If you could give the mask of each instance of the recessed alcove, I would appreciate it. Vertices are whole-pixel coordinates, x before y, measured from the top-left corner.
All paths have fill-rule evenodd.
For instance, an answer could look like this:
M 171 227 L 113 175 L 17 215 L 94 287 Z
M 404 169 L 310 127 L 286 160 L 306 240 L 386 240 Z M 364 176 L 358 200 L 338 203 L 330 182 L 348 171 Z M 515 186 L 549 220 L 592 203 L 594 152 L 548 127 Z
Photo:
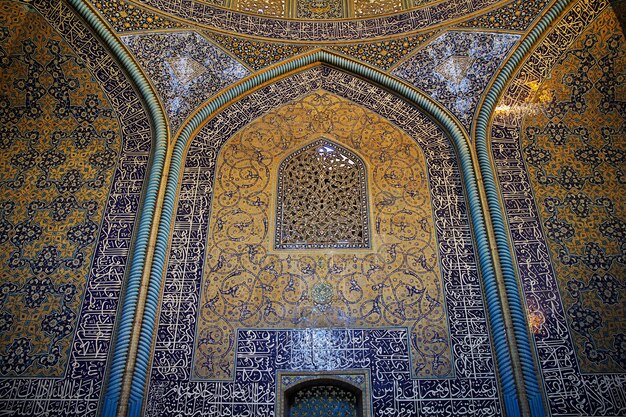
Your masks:
M 291 381 L 298 380 L 291 385 L 286 386 L 282 384 L 279 399 L 278 416 L 285 417 L 364 417 L 369 415 L 365 392 L 365 380 L 364 375 L 341 376 L 321 374 L 312 374 L 308 375 L 297 375 L 289 376 L 283 375 L 283 380 Z

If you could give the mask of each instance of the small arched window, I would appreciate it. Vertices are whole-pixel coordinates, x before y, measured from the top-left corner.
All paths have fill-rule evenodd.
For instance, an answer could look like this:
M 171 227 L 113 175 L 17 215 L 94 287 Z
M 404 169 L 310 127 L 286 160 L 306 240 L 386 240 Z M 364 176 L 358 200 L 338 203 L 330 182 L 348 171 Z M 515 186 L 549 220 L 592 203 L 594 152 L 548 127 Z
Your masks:
M 362 159 L 352 152 L 327 139 L 320 139 L 293 152 L 282 161 L 278 170 L 277 207 L 275 249 L 370 248 L 370 243 L 367 195 L 367 176 L 365 164 Z
M 327 378 L 322 378 L 305 381 L 285 391 L 285 400 L 283 414 L 284 417 L 363 417 L 363 392 L 357 387 L 343 381 Z

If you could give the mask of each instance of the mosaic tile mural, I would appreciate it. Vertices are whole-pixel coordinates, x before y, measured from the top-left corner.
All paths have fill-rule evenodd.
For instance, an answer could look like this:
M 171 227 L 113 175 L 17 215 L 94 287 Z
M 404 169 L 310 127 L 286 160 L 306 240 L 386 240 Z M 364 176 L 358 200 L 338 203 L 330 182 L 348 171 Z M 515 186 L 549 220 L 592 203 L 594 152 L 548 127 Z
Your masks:
M 276 372 L 284 369 L 297 370 L 301 373 L 322 374 L 329 369 L 340 370 L 367 369 L 371 383 L 371 416 L 387 415 L 410 416 L 425 415 L 442 417 L 447 416 L 498 416 L 501 412 L 498 397 L 498 388 L 494 378 L 484 375 L 469 378 L 420 380 L 411 378 L 408 352 L 408 337 L 405 329 L 302 329 L 298 330 L 240 330 L 237 337 L 235 382 L 153 380 L 147 399 L 146 416 L 175 416 L 188 413 L 233 416 L 276 416 Z
M 361 393 L 356 395 L 361 399 L 358 410 L 361 411 L 357 416 L 371 417 L 371 402 L 370 398 L 371 390 L 371 376 L 368 370 L 354 370 L 352 371 L 338 372 L 318 371 L 317 373 L 303 372 L 289 372 L 277 371 L 277 386 L 276 390 L 277 394 L 276 405 L 277 409 L 284 410 L 293 402 L 293 393 L 303 387 L 324 385 L 334 387 L 338 386 L 346 389 L 350 392 Z M 314 333 L 309 331 L 307 335 L 310 339 L 315 335 L 316 339 L 325 333 L 319 331 Z
M 166 113 L 170 121 L 172 132 L 176 131 L 195 108 L 222 89 L 249 74 L 249 72 L 244 66 L 196 32 L 172 32 L 122 36 L 122 40 L 135 55 L 154 84 L 165 105 Z
M 391 92 L 329 66 L 318 65 L 273 81 L 219 110 L 195 135 L 185 157 L 143 410 L 146 416 L 278 416 L 286 388 L 324 376 L 346 381 L 367 391 L 365 416 L 497 416 L 503 413 L 470 222 L 455 150 L 439 126 Z M 0 0 L 0 267 L 0 414 L 23 416 L 99 416 L 112 341 L 151 149 L 150 122 L 137 92 L 108 51 L 63 0 Z M 491 128 L 491 147 L 546 402 L 546 413 L 553 416 L 626 416 L 626 268 L 625 263 L 626 39 L 608 0 L 575 0 L 529 55 L 501 97 Z M 547 0 L 280 0 L 89 0 L 135 57 L 159 93 L 173 134 L 203 103 L 250 74 L 315 48 L 324 48 L 390 73 L 430 95 L 452 113 L 469 133 L 485 89 L 513 49 L 549 6 Z M 332 184 L 355 198 L 322 209 L 324 187 L 310 185 L 322 174 L 312 162 L 321 145 L 337 147 L 342 161 L 362 159 L 366 181 L 345 177 Z M 327 392 L 320 388 L 301 394 L 302 415 L 334 405 L 353 415 L 353 401 L 318 401 Z M 338 234 L 332 213 L 311 221 L 299 211 L 318 203 L 319 211 L 353 213 L 342 223 L 351 233 Z M 277 233 L 292 225 L 297 239 L 276 241 Z M 299 192 L 279 193 L 287 177 L 296 181 Z M 280 169 L 295 157 L 298 170 Z M 336 240 L 315 241 L 322 231 Z M 287 211 L 293 221 L 278 221 Z
M 104 1 L 97 1 L 93 4 L 117 32 L 138 31 L 147 30 L 172 29 L 184 27 L 182 23 L 152 12 L 125 1 L 123 0 L 108 0 Z
M 452 146 L 438 127 L 417 110 L 390 93 L 347 74 L 325 67 L 315 67 L 264 87 L 225 108 L 204 126 L 189 147 L 182 179 L 165 282 L 145 414 L 168 416 L 179 413 L 212 412 L 218 415 L 275 415 L 277 372 L 305 372 L 368 369 L 372 377 L 372 415 L 416 415 L 418 410 L 436 415 L 499 415 L 500 405 L 484 307 L 459 170 Z M 424 198 L 426 188 L 430 194 L 432 231 L 436 237 L 440 276 L 431 284 L 443 294 L 442 306 L 447 328 L 427 330 L 418 348 L 448 346 L 454 360 L 440 353 L 418 360 L 427 365 L 419 370 L 409 353 L 412 349 L 411 328 L 364 322 L 367 328 L 344 322 L 339 329 L 317 328 L 297 330 L 291 322 L 288 329 L 228 329 L 214 312 L 232 312 L 234 306 L 226 305 L 233 291 L 259 298 L 273 290 L 264 281 L 248 282 L 244 274 L 235 274 L 242 262 L 259 272 L 259 260 L 275 260 L 260 276 L 284 272 L 286 267 L 300 268 L 293 281 L 316 268 L 324 274 L 329 265 L 352 269 L 353 254 L 345 264 L 318 265 L 311 259 L 294 266 L 297 254 L 288 259 L 280 254 L 267 252 L 263 245 L 242 248 L 240 256 L 221 259 L 208 252 L 221 250 L 207 231 L 217 229 L 219 205 L 227 205 L 229 193 L 220 192 L 223 166 L 217 158 L 225 141 L 234 136 L 221 151 L 244 149 L 251 146 L 266 149 L 262 134 L 275 139 L 271 152 L 261 151 L 250 163 L 267 163 L 266 156 L 293 148 L 317 131 L 332 132 L 333 138 L 358 152 L 367 152 L 359 145 L 371 140 L 402 144 L 399 149 L 408 158 L 425 158 L 413 169 L 424 169 L 418 194 L 391 187 L 395 196 Z M 200 381 L 197 377 L 210 377 L 204 364 L 219 365 L 208 360 L 209 347 L 225 346 L 233 352 L 236 366 L 231 370 L 231 359 L 219 373 L 232 373 L 229 381 Z M 393 273 L 383 288 L 375 287 L 378 280 L 361 284 L 361 291 L 383 292 L 376 312 L 374 302 L 368 305 L 373 317 L 393 317 L 385 300 L 394 285 Z M 334 112 L 331 117 L 321 117 L 297 109 L 324 97 L 349 111 Z M 258 310 L 250 308 L 252 323 L 260 319 L 269 324 L 282 307 L 268 295 Z M 341 126 L 361 128 L 351 120 L 353 113 L 371 118 L 373 131 L 383 128 L 386 135 L 349 135 L 353 129 L 332 128 Z M 379 256 L 392 262 L 392 270 L 404 260 L 401 242 L 387 247 Z M 270 124 L 258 134 L 244 127 L 252 123 L 271 123 L 271 115 L 281 122 L 280 129 Z M 390 171 L 378 173 L 392 182 L 407 180 L 394 165 Z M 220 288 L 213 285 L 212 274 L 230 271 Z M 252 198 L 243 215 L 263 213 L 264 209 L 255 206 Z M 422 268 L 419 256 L 399 269 Z M 399 198 L 374 198 L 374 202 L 404 204 Z M 262 180 L 265 169 L 258 169 L 247 181 Z M 433 291 L 425 305 L 430 309 L 438 304 Z M 377 258 L 375 253 L 358 255 L 368 262 Z M 407 296 L 412 290 L 404 284 L 396 287 Z M 303 285 L 294 281 L 294 290 L 303 295 Z M 417 141 L 423 156 L 419 156 L 418 149 L 407 137 Z M 242 217 L 242 229 L 253 225 Z M 446 378 L 428 376 L 445 371 Z M 398 282 L 409 283 L 408 279 L 397 276 Z M 381 229 L 391 223 L 380 221 Z M 261 203 L 268 197 L 258 194 Z M 281 285 L 289 285 L 288 275 Z M 416 230 L 408 227 L 401 234 Z M 382 208 L 381 217 L 389 216 Z M 255 242 L 263 237 L 254 234 Z
M 0 239 L 1 301 L 0 375 L 29 375 L 60 376 L 67 363 L 68 351 L 96 242 L 106 200 L 121 145 L 119 127 L 107 98 L 77 56 L 41 17 L 14 3 L 4 3 L 0 27 L 2 66 L 0 78 L 0 114 L 3 157 L 0 161 L 0 206 L 2 210 Z
M 354 15 L 359 18 L 378 15 L 401 12 L 404 8 L 403 0 L 380 0 L 376 1 L 364 0 L 353 0 Z M 422 3 L 425 4 L 430 2 L 433 0 L 426 0 Z
M 206 32 L 206 36 L 216 42 L 246 65 L 255 70 L 259 70 L 278 62 L 312 49 L 312 45 L 268 42 L 247 39 L 230 36 L 215 32 Z M 332 50 L 386 71 L 421 45 L 427 43 L 437 32 L 426 33 L 395 39 L 391 39 L 377 42 L 342 45 L 324 45 L 325 49 Z
M 436 32 L 429 32 L 396 39 L 392 39 L 371 43 L 364 43 L 345 45 L 329 45 L 325 47 L 376 67 L 387 70 L 411 53 L 411 52 L 432 39 Z
M 270 328 L 354 326 L 410 326 L 416 375 L 448 375 L 451 371 L 448 332 L 443 300 L 435 234 L 426 171 L 421 152 L 414 141 L 379 116 L 329 94 L 320 92 L 273 111 L 248 125 L 223 146 L 217 164 L 207 247 L 207 262 L 200 304 L 195 369 L 196 375 L 205 378 L 223 378 L 232 376 L 232 340 L 235 329 L 249 327 Z M 279 163 L 312 140 L 320 137 L 351 149 L 369 168 L 371 178 L 367 180 L 372 208 L 371 222 L 367 216 L 367 201 L 356 202 L 356 228 L 365 220 L 365 237 L 369 238 L 369 227 L 372 228 L 372 251 L 355 251 L 341 241 L 322 245 L 326 250 L 289 251 L 267 249 L 275 239 L 282 244 L 282 217 L 269 217 L 273 201 L 282 196 L 278 190 L 287 174 L 279 171 Z M 337 217 L 329 219 L 321 212 L 308 215 L 304 212 L 294 214 L 317 235 L 323 222 L 330 220 L 328 228 L 341 230 L 342 221 Z M 320 246 L 307 235 L 304 245 L 288 241 L 275 249 L 303 249 Z M 289 199 L 310 197 L 314 187 L 302 185 L 307 195 L 289 194 Z M 321 203 L 328 208 L 341 194 L 328 195 Z M 289 201 L 286 196 L 276 202 L 276 215 Z M 314 205 L 303 202 L 308 211 Z M 357 200 L 360 186 L 355 187 Z
M 225 35 L 220 33 L 206 31 L 205 35 L 233 55 L 246 65 L 254 70 L 259 70 L 268 66 L 304 52 L 312 48 L 306 45 L 277 43 L 252 40 Z
M 451 31 L 443 34 L 393 69 L 392 74 L 406 81 L 425 92 L 451 111 L 467 129 L 469 129 L 478 103 L 489 81 L 511 48 L 519 39 L 519 35 L 496 33 L 466 32 Z
M 522 127 L 522 149 L 558 279 L 581 368 L 596 372 L 626 372 L 626 232 L 626 140 L 626 43 L 615 16 L 605 13 L 582 34 L 552 70 L 550 78 L 541 84 L 536 94 L 548 101 L 541 112 L 525 118 Z
M 234 9 L 247 12 L 277 17 L 286 17 L 286 0 L 231 0 Z
M 136 94 L 105 50 L 66 5 L 35 1 L 32 6 L 3 0 L 0 4 L 0 79 L 1 145 L 4 155 L 0 162 L 2 197 L 0 267 L 2 278 L 0 353 L 0 407 L 6 415 L 26 416 L 73 415 L 94 416 L 98 407 L 119 297 L 150 149 L 149 123 Z M 72 38 L 72 49 L 58 33 Z
M 492 147 L 527 303 L 550 409 L 553 415 L 600 415 L 613 416 L 626 414 L 624 359 L 624 312 L 625 302 L 624 239 L 621 232 L 624 221 L 623 189 L 625 108 L 624 103 L 624 36 L 616 29 L 618 22 L 610 9 L 601 14 L 607 3 L 591 1 L 578 3 L 555 27 L 522 68 L 503 99 L 492 129 Z
M 296 17 L 304 19 L 336 19 L 349 17 L 348 12 L 348 1 L 352 2 L 354 0 L 295 0 L 296 6 Z

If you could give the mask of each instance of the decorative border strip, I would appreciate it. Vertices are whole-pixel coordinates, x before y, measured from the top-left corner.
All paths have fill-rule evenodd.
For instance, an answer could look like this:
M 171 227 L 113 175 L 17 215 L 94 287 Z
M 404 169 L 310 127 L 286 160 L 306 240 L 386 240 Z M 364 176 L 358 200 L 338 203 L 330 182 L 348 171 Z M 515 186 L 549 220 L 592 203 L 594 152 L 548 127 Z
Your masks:
M 546 415 L 538 378 L 538 371 L 534 360 L 532 343 L 529 334 L 525 311 L 514 266 L 512 250 L 499 193 L 490 156 L 488 127 L 498 101 L 506 86 L 512 79 L 516 69 L 556 20 L 574 0 L 557 0 L 545 13 L 533 28 L 524 38 L 503 67 L 490 87 L 480 108 L 476 121 L 475 136 L 477 156 L 486 194 L 488 207 L 496 242 L 496 246 L 504 280 L 506 293 L 523 377 L 524 385 L 532 417 L 542 417 Z
M 154 129 L 154 147 L 140 216 L 134 244 L 129 274 L 126 281 L 122 307 L 117 330 L 113 355 L 110 360 L 111 365 L 102 406 L 102 417 L 112 417 L 117 415 L 117 407 L 119 403 L 123 377 L 129 356 L 130 341 L 133 329 L 141 284 L 156 205 L 157 198 L 167 150 L 168 132 L 164 114 L 156 95 L 145 77 L 119 40 L 95 12 L 94 13 L 84 0 L 67 0 L 70 4 L 95 32 L 108 48 L 111 53 L 119 62 L 137 88 L 140 96 L 146 104 L 148 113 Z
M 195 131 L 224 105 L 239 98 L 264 83 L 312 64 L 325 63 L 364 78 L 391 90 L 399 96 L 420 108 L 442 126 L 452 139 L 458 155 L 470 209 L 470 214 L 488 307 L 488 312 L 503 393 L 506 412 L 509 417 L 520 416 L 518 397 L 507 339 L 504 329 L 504 318 L 489 241 L 468 139 L 452 116 L 426 95 L 377 70 L 322 50 L 316 50 L 248 78 L 224 91 L 200 108 L 196 114 L 184 127 L 174 146 L 171 162 L 171 169 L 168 177 L 151 272 L 134 373 L 132 381 L 129 408 L 129 416 L 140 416 L 154 336 L 159 300 L 168 250 L 169 237 L 172 226 L 178 188 L 187 146 Z
M 387 37 L 412 32 L 452 20 L 457 20 L 478 12 L 491 10 L 507 3 L 506 1 L 492 0 L 444 0 L 437 3 L 402 13 L 366 19 L 336 20 L 326 21 L 281 19 L 249 14 L 222 8 L 200 1 L 145 0 L 141 1 L 133 0 L 137 4 L 172 16 L 233 34 L 246 35 L 264 38 L 299 41 L 351 41 Z

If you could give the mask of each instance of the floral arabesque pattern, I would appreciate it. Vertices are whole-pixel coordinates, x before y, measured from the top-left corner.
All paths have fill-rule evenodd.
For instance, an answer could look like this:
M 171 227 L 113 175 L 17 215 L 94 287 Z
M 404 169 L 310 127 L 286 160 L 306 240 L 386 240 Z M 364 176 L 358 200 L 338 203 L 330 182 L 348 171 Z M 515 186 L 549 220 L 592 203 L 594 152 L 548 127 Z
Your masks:
M 213 40 L 254 70 L 260 70 L 270 65 L 284 60 L 290 57 L 301 53 L 312 48 L 311 44 L 295 44 L 253 40 L 231 36 L 220 33 L 206 31 L 206 36 Z M 387 39 L 374 42 L 339 45 L 324 45 L 324 48 L 335 51 L 384 70 L 388 69 L 394 65 L 411 52 L 431 39 L 437 33 L 434 31 L 393 39 Z
M 229 378 L 233 376 L 234 336 L 237 328 L 359 327 L 407 326 L 410 330 L 415 375 L 448 375 L 451 371 L 449 334 L 444 306 L 434 227 L 424 157 L 414 141 L 378 115 L 328 93 L 316 93 L 271 112 L 250 124 L 229 140 L 220 152 L 217 167 L 195 351 L 195 375 L 202 378 Z M 372 203 L 372 250 L 316 251 L 268 251 L 272 237 L 269 226 L 274 220 L 268 214 L 274 198 L 279 162 L 320 135 L 353 150 L 371 167 L 370 196 Z
M 519 31 L 523 31 L 527 29 L 533 21 L 537 19 L 547 4 L 546 0 L 515 0 L 498 8 L 466 21 L 458 25 L 459 27 L 468 28 L 497 29 L 505 29 Z
M 113 27 L 118 32 L 126 32 L 146 30 L 167 29 L 181 28 L 185 26 L 181 22 L 167 18 L 142 8 L 123 0 L 105 0 L 94 2 L 96 6 L 104 17 Z
M 3 155 L 0 161 L 0 331 L 0 376 L 59 376 L 67 362 L 67 355 L 96 241 L 108 191 L 121 145 L 118 124 L 104 94 L 76 55 L 40 16 L 28 13 L 18 4 L 3 3 L 0 25 L 0 151 Z
M 348 8 L 348 1 L 344 0 L 290 0 L 296 3 L 296 17 L 303 19 L 335 19 L 349 17 L 347 14 Z
M 429 94 L 452 112 L 466 128 L 470 127 L 477 105 L 489 81 L 510 49 L 519 40 L 519 35 L 510 34 L 450 31 L 443 34 L 393 69 L 393 74 Z
M 582 368 L 591 372 L 626 371 L 626 351 L 623 343 L 626 324 L 626 207 L 623 196 L 626 191 L 625 163 L 626 109 L 624 82 L 626 78 L 626 59 L 623 34 L 602 31 L 584 33 L 553 69 L 551 78 L 540 86 L 537 96 L 547 101 L 539 113 L 524 120 L 522 143 L 531 178 L 563 295 L 567 317 Z
M 205 35 L 235 56 L 242 62 L 254 70 L 259 70 L 273 64 L 284 60 L 292 56 L 297 55 L 311 49 L 310 45 L 279 43 L 260 41 L 230 36 L 218 32 L 206 31 Z
M 123 36 L 122 40 L 134 54 L 156 86 L 157 90 L 164 102 L 166 113 L 170 121 L 172 131 L 176 131 L 195 108 L 230 84 L 248 75 L 249 71 L 240 63 L 196 32 L 189 31 L 183 32 L 155 33 Z

